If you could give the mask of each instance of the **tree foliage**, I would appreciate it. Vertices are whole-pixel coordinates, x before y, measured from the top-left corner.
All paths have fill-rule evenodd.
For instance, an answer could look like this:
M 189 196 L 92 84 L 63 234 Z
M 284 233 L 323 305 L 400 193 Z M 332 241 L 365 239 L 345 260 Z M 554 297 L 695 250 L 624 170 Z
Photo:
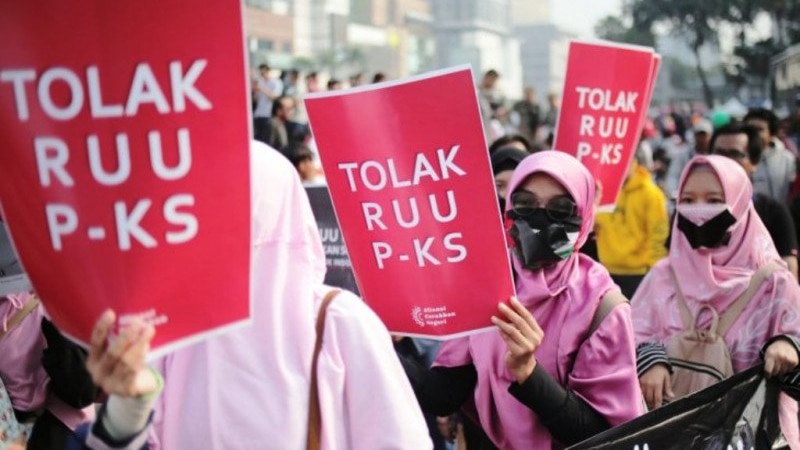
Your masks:
M 647 29 L 635 28 L 625 24 L 622 18 L 615 16 L 607 16 L 599 21 L 594 29 L 595 35 L 602 39 L 617 42 L 648 46 L 655 46 L 655 37 L 651 29 Z
M 700 57 L 700 49 L 708 44 L 717 42 L 720 25 L 729 24 L 739 33 L 734 50 L 734 60 L 729 66 L 729 79 L 739 86 L 753 80 L 766 80 L 769 75 L 769 60 L 792 44 L 800 42 L 800 0 L 624 0 L 622 17 L 606 17 L 597 24 L 595 31 L 599 37 L 615 41 L 651 45 L 654 30 L 657 26 L 666 28 L 675 35 L 684 39 L 695 56 L 695 70 L 701 82 L 706 103 L 712 107 L 714 100 Z M 773 25 L 773 34 L 771 38 L 753 42 L 747 38 L 748 32 L 756 18 L 763 13 L 769 16 Z

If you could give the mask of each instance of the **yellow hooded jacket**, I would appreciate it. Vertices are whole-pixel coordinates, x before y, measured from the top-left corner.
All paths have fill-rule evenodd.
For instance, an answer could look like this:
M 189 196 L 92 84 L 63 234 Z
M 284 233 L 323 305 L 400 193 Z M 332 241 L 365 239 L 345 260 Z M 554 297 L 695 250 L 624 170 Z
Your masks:
M 649 172 L 643 167 L 636 164 L 622 187 L 613 213 L 597 213 L 595 230 L 599 257 L 601 262 L 612 275 L 644 275 L 661 259 L 667 255 L 667 250 L 664 245 L 669 233 L 669 222 L 665 195 L 652 180 Z

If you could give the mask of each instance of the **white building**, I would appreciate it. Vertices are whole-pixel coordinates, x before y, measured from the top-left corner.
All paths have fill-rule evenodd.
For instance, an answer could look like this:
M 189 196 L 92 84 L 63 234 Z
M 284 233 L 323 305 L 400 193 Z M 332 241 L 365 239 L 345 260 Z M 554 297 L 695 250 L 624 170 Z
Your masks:
M 477 82 L 488 69 L 496 69 L 501 76 L 498 88 L 509 98 L 518 98 L 522 90 L 522 69 L 520 65 L 519 41 L 512 34 L 513 28 L 512 13 L 510 0 L 433 0 L 434 32 L 436 36 L 437 67 L 447 67 L 463 64 L 471 64 Z
M 534 87 L 540 104 L 544 104 L 547 94 L 552 93 L 561 95 L 565 78 L 568 52 L 569 40 L 575 38 L 575 35 L 562 31 L 555 25 L 548 23 L 525 25 L 516 27 L 516 35 L 521 45 L 521 62 L 524 85 Z

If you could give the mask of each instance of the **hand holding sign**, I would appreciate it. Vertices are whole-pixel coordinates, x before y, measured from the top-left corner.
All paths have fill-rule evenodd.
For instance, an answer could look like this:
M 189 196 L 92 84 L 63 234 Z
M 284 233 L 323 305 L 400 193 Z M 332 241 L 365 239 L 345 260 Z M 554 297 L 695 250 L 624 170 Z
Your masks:
M 497 308 L 509 321 L 504 321 L 496 316 L 492 316 L 492 322 L 497 326 L 502 337 L 508 348 L 504 362 L 520 385 L 531 376 L 536 365 L 535 352 L 544 338 L 544 332 L 530 312 L 516 297 L 512 297 L 510 301 L 511 307 L 501 303 Z
M 104 313 L 96 324 L 91 337 L 89 353 L 87 357 L 86 366 L 95 384 L 108 394 L 114 394 L 127 397 L 135 397 L 150 394 L 158 388 L 158 382 L 152 371 L 146 366 L 145 361 L 151 341 L 155 333 L 155 328 L 139 320 L 134 321 L 124 327 L 118 335 L 112 336 L 111 332 L 117 316 L 110 310 Z

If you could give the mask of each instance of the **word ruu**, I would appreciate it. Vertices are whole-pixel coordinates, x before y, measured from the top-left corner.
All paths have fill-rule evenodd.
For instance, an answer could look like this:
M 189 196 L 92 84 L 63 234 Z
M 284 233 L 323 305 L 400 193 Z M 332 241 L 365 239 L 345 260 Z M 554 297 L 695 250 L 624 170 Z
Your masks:
M 413 155 L 413 168 L 402 174 L 394 158 L 388 158 L 383 161 L 370 160 L 359 163 L 353 162 L 341 162 L 337 167 L 345 172 L 349 189 L 353 192 L 393 190 L 393 198 L 389 201 L 383 196 L 380 201 L 361 201 L 360 206 L 367 232 L 384 232 L 399 228 L 407 230 L 417 229 L 427 218 L 441 224 L 453 222 L 458 217 L 458 203 L 453 189 L 430 193 L 435 184 L 466 175 L 465 171 L 454 162 L 461 145 L 453 145 L 447 150 L 443 148 L 437 149 L 433 158 L 422 151 Z M 463 232 L 453 231 L 443 235 L 414 237 L 406 249 L 397 249 L 384 240 L 375 240 L 370 243 L 378 269 L 384 269 L 392 257 L 399 263 L 414 262 L 420 267 L 432 266 L 463 261 L 467 256 L 467 248 L 459 243 L 463 238 Z M 403 189 L 424 184 L 431 187 L 423 196 L 403 195 Z

